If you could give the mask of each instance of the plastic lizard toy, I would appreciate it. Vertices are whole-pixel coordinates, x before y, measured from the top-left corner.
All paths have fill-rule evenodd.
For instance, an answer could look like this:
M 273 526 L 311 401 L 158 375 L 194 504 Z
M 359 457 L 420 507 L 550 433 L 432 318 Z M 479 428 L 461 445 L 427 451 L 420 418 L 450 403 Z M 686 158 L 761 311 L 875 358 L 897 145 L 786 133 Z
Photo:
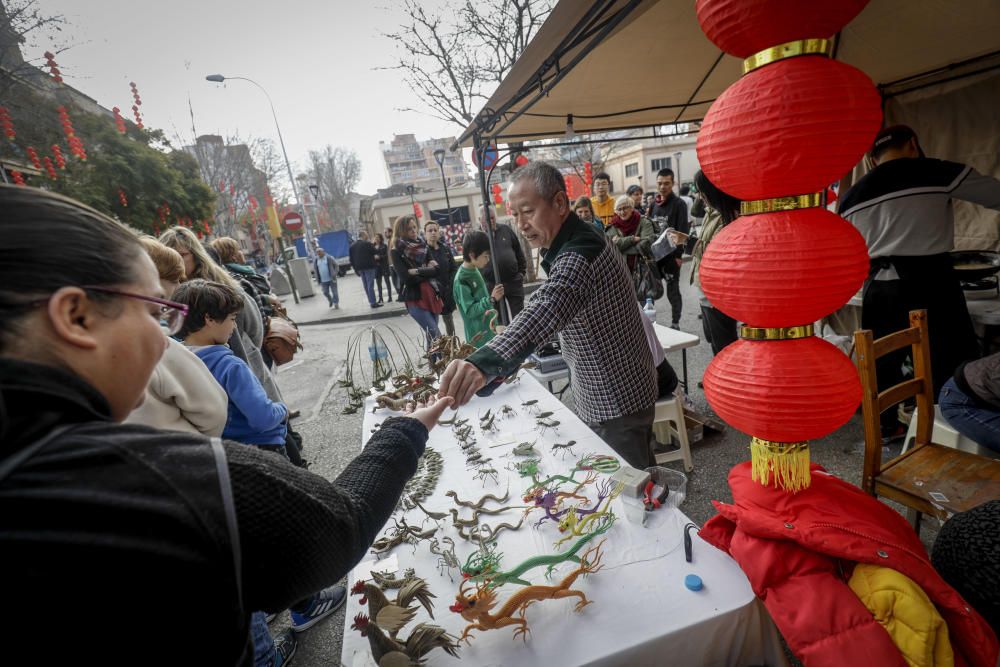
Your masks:
M 529 558 L 510 570 L 501 572 L 499 568 L 502 554 L 495 552 L 495 543 L 491 546 L 484 544 L 482 549 L 472 553 L 461 567 L 462 577 L 478 582 L 485 581 L 493 588 L 509 583 L 514 583 L 527 586 L 531 583 L 521 578 L 523 574 L 538 567 L 547 566 L 546 575 L 548 577 L 556 566 L 567 561 L 580 562 L 577 552 L 593 539 L 607 532 L 615 521 L 614 515 L 606 517 L 594 527 L 593 531 L 584 535 L 572 546 L 562 553 L 541 555 Z
M 531 585 L 521 588 L 511 596 L 495 614 L 490 612 L 497 604 L 495 589 L 486 582 L 479 582 L 474 591 L 466 591 L 467 580 L 462 582 L 455 604 L 448 607 L 452 612 L 458 613 L 469 623 L 458 641 L 465 641 L 471 644 L 471 631 L 476 630 L 484 631 L 517 625 L 513 638 L 521 637 L 525 642 L 530 631 L 525 616 L 527 607 L 537 601 L 575 597 L 579 598 L 574 610 L 579 611 L 592 602 L 581 591 L 570 588 L 579 576 L 600 571 L 600 544 L 586 552 L 582 558 L 583 562 L 555 586 Z
M 555 542 L 553 546 L 559 546 L 573 537 L 584 534 L 588 525 L 606 515 L 614 516 L 610 509 L 610 504 L 621 492 L 624 485 L 619 482 L 607 498 L 603 508 L 593 511 L 587 511 L 581 518 L 580 511 L 574 508 L 565 515 L 559 526 L 560 531 L 565 535 Z

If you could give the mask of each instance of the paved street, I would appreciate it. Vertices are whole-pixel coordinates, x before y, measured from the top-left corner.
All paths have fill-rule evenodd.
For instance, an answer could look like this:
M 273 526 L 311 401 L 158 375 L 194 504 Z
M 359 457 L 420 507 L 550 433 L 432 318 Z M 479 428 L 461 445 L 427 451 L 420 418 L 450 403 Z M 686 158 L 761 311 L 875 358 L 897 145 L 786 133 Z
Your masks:
M 338 323 L 364 321 L 374 318 L 393 317 L 399 314 L 405 314 L 405 305 L 395 300 L 387 301 L 388 296 L 383 289 L 384 305 L 380 308 L 372 309 L 369 304 L 360 277 L 351 271 L 344 276 L 338 278 L 339 310 L 329 307 L 319 285 L 314 282 L 311 283 L 314 292 L 313 296 L 301 298 L 297 305 L 290 294 L 281 298 L 293 320 L 299 323 Z M 393 288 L 393 299 L 397 296 Z M 379 291 L 376 287 L 376 298 Z
M 336 387 L 336 380 L 342 376 L 348 336 L 370 323 L 355 323 L 304 326 L 302 330 L 306 349 L 288 366 L 279 370 L 278 379 L 289 405 L 303 412 L 295 424 L 306 440 L 305 456 L 312 462 L 312 470 L 333 480 L 360 448 L 362 414 L 341 415 L 345 401 L 344 390 Z M 690 475 L 687 498 L 681 508 L 700 525 L 715 513 L 711 500 L 731 501 L 725 477 L 732 466 L 749 458 L 748 437 L 729 428 L 726 433 L 709 433 L 705 440 L 692 446 L 695 469 Z M 812 459 L 851 483 L 859 483 L 862 467 L 863 433 L 860 415 L 856 415 L 848 424 L 827 438 L 811 443 Z M 302 635 L 295 664 L 305 667 L 328 665 L 339 660 L 344 618 L 342 611 Z M 700 410 L 708 411 L 703 393 L 695 387 L 711 357 L 711 349 L 704 343 L 688 351 L 693 400 Z M 696 302 L 688 289 L 684 288 L 685 310 L 681 321 L 683 330 L 702 335 Z M 388 324 L 396 328 L 416 344 L 420 333 L 412 319 L 402 314 L 378 321 L 376 325 Z M 341 279 L 342 293 L 361 290 L 359 279 L 352 274 Z M 669 304 L 663 298 L 657 305 L 657 319 L 661 324 L 670 322 Z M 921 535 L 929 545 L 937 532 L 927 519 Z M 668 357 L 679 373 L 682 361 L 679 352 Z M 273 631 L 289 621 L 283 613 L 272 626 Z M 344 312 L 363 312 L 362 307 L 343 307 Z M 688 269 L 687 265 L 682 275 L 685 288 Z M 313 304 L 305 304 L 299 309 L 316 308 Z M 668 464 L 681 470 L 681 462 Z M 379 316 L 387 311 L 379 308 Z

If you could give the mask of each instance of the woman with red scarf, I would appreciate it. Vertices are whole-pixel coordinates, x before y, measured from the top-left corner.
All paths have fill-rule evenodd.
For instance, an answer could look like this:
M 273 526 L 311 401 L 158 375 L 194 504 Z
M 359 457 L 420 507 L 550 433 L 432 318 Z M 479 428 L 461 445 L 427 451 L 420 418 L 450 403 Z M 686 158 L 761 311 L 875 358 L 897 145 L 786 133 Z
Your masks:
M 635 277 L 637 262 L 640 257 L 649 257 L 651 246 L 656 237 L 656 229 L 652 221 L 635 210 L 633 199 L 626 194 L 617 199 L 615 206 L 615 214 L 606 230 L 607 237 L 612 240 L 617 248 L 625 257 L 630 273 Z
M 419 234 L 418 224 L 414 216 L 402 216 L 394 223 L 390 259 L 399 279 L 398 300 L 404 302 L 409 313 L 425 333 L 428 349 L 433 340 L 441 335 L 438 326 L 438 315 L 442 312 L 443 302 L 439 294 L 440 288 L 433 279 L 437 272 L 437 262 L 428 258 L 428 247 L 426 242 Z

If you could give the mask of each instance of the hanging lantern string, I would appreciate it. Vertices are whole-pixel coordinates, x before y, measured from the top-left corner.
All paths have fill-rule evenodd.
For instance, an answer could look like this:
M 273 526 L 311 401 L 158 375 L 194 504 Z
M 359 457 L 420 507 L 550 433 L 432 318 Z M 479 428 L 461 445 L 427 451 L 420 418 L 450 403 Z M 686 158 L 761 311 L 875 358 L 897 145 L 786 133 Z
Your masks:
M 765 49 L 743 60 L 743 75 L 747 74 L 766 65 L 788 58 L 809 55 L 821 55 L 830 57 L 832 53 L 832 40 L 826 39 L 803 39 L 789 42 Z
M 740 210 L 741 215 L 751 215 L 816 207 L 820 207 L 824 205 L 823 197 L 824 193 L 821 192 L 803 195 L 789 196 L 757 200 L 741 201 Z
M 810 337 L 814 335 L 814 324 L 810 324 L 787 327 L 772 327 L 768 328 L 743 326 L 740 331 L 740 338 L 746 340 L 762 341 L 795 340 Z
M 784 443 L 775 442 L 753 437 L 750 444 L 752 467 L 752 479 L 765 486 L 772 484 L 777 488 L 794 493 L 809 487 L 810 481 L 809 448 L 807 442 Z

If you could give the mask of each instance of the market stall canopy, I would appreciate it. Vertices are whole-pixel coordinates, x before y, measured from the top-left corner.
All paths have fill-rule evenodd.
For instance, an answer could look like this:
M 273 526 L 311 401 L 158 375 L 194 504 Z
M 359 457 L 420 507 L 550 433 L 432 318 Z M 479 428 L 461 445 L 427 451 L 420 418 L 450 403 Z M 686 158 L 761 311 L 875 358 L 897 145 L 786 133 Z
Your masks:
M 582 133 L 700 121 L 713 100 L 741 75 L 741 60 L 724 54 L 703 35 L 696 17 L 694 0 L 561 0 L 474 121 L 456 143 L 468 147 L 475 132 L 502 143 L 558 136 L 566 132 L 568 114 L 572 114 L 573 131 Z M 978 62 L 995 68 L 1000 49 L 1000 3 L 995 0 L 873 0 L 839 35 L 835 57 L 865 71 L 881 89 L 914 83 L 928 73 L 946 74 L 959 64 L 974 71 Z

